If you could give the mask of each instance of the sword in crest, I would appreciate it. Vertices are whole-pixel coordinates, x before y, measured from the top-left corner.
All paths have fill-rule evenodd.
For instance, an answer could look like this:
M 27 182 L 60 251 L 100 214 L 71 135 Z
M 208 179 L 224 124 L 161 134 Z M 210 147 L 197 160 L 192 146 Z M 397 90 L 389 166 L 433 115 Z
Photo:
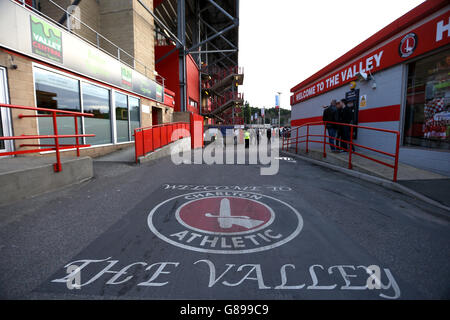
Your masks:
M 238 225 L 243 227 L 247 229 L 251 229 L 263 223 L 264 221 L 253 219 L 247 216 L 232 216 L 231 213 L 230 201 L 226 197 L 220 201 L 220 213 L 218 216 L 210 213 L 205 214 L 206 217 L 217 218 L 220 228 L 227 229 L 232 228 L 233 225 Z

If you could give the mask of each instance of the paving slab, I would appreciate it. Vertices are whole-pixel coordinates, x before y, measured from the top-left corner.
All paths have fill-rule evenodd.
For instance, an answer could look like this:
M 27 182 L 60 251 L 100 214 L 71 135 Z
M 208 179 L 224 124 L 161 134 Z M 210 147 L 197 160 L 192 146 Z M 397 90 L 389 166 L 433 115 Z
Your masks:
M 377 163 L 376 162 L 354 154 L 352 157 L 352 163 L 353 169 L 362 172 L 387 179 L 392 180 L 393 176 L 393 168 Z M 430 180 L 449 179 L 449 177 L 429 171 L 411 166 L 400 162 L 399 163 L 397 178 L 398 181 L 405 180 Z M 327 152 L 326 157 L 323 157 L 323 152 L 312 148 L 307 154 L 304 150 L 299 150 L 298 154 L 344 167 L 348 168 L 348 163 L 349 153 L 337 153 Z M 394 165 L 394 161 L 389 158 L 367 153 L 361 153 L 375 159 L 389 164 Z M 290 148 L 289 151 L 295 153 L 295 149 Z
M 450 179 L 433 179 L 427 180 L 423 179 L 421 180 L 405 180 L 399 181 L 399 183 L 409 188 L 417 191 L 423 194 L 432 199 L 444 204 L 450 208 Z
M 13 171 L 24 170 L 40 167 L 42 166 L 46 166 L 50 164 L 56 163 L 55 155 L 51 157 L 47 156 L 29 156 L 27 157 L 9 157 L 0 159 L 0 173 L 13 172 Z M 69 160 L 76 159 L 72 157 L 61 157 L 62 162 Z
M 127 147 L 121 150 L 110 153 L 106 155 L 94 158 L 94 161 L 113 162 L 135 162 L 135 151 L 134 144 L 133 146 Z
M 77 183 L 90 179 L 94 176 L 92 161 L 91 157 L 78 157 L 80 158 L 61 157 L 62 172 L 54 172 L 53 164 L 55 163 L 55 159 L 51 157 L 18 157 L 10 158 L 0 159 L 0 205 L 28 198 L 43 193 L 56 190 Z

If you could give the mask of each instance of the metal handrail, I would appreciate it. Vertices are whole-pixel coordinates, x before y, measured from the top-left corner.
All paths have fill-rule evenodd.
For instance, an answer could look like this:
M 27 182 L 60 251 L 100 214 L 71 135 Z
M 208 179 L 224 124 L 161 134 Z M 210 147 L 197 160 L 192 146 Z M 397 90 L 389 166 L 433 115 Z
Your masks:
M 31 117 L 52 117 L 53 123 L 53 135 L 25 135 L 0 137 L 0 141 L 9 140 L 54 139 L 55 143 L 53 144 L 43 144 L 39 143 L 35 144 L 21 144 L 20 147 L 48 147 L 44 149 L 41 148 L 16 151 L 0 152 L 0 157 L 3 156 L 24 154 L 33 153 L 39 153 L 49 151 L 55 151 L 56 159 L 57 162 L 54 165 L 54 171 L 58 172 L 62 171 L 60 156 L 60 150 L 75 149 L 77 150 L 77 157 L 80 157 L 80 148 L 90 147 L 90 144 L 79 144 L 79 138 L 86 137 L 94 137 L 96 134 L 78 134 L 78 117 L 82 117 L 86 116 L 91 117 L 95 115 L 90 113 L 77 112 L 62 110 L 37 107 L 33 107 L 7 104 L 0 103 L 0 107 L 15 109 L 49 112 L 52 114 L 50 115 L 38 115 L 37 113 L 33 115 L 18 114 L 19 119 Z M 62 135 L 58 134 L 57 117 L 74 117 L 75 134 L 66 134 Z M 75 138 L 76 142 L 75 144 L 60 144 L 58 140 L 64 138 Z
M 139 131 L 137 132 L 142 131 L 147 129 L 151 129 L 153 128 L 166 126 L 170 125 L 179 124 L 185 124 L 188 122 L 170 122 L 172 123 L 168 123 L 155 125 L 144 127 L 136 128 L 135 130 Z
M 168 135 L 175 129 L 183 129 L 189 132 L 190 130 L 190 124 L 187 122 L 175 122 L 171 123 L 168 123 L 138 128 L 134 128 L 135 146 L 135 160 L 137 164 L 140 156 L 144 156 L 150 152 L 155 150 L 179 139 L 187 136 L 186 132 L 182 132 L 181 136 L 177 137 L 172 140 L 172 134 Z M 161 134 L 161 130 L 159 132 L 159 136 L 155 138 L 155 134 L 156 129 L 160 129 L 165 129 L 165 139 L 162 139 Z
M 394 169 L 393 176 L 393 181 L 397 182 L 399 153 L 400 137 L 399 131 L 378 128 L 342 123 L 326 121 L 322 121 L 320 122 L 313 122 L 304 124 L 288 131 L 283 135 L 282 144 L 282 150 L 288 150 L 291 145 L 295 144 L 295 152 L 298 153 L 298 146 L 302 143 L 306 143 L 306 153 L 309 153 L 309 143 L 318 143 L 323 144 L 323 158 L 326 158 L 326 145 L 329 145 L 341 150 L 348 152 L 348 168 L 353 169 L 352 160 L 352 156 L 356 155 Z M 396 137 L 395 153 L 391 153 L 358 144 L 353 142 L 353 134 L 354 128 L 364 129 L 381 132 L 394 134 Z M 347 148 L 342 147 L 328 142 L 330 137 L 327 133 L 326 124 L 331 124 L 341 126 L 346 126 L 350 128 L 350 140 L 346 140 L 335 137 L 331 137 L 337 142 L 342 142 L 346 144 Z M 394 165 L 374 158 L 364 154 L 352 150 L 354 146 L 390 157 L 394 158 Z M 324 134 L 310 134 L 310 126 L 324 126 Z M 305 126 L 307 131 L 306 135 L 299 136 L 299 129 L 304 128 Z M 324 138 L 321 141 L 313 140 L 309 138 Z M 296 133 L 295 137 L 291 134 L 295 131 Z
M 218 71 L 209 72 L 212 73 L 211 79 L 206 80 L 202 81 L 202 88 L 204 89 L 208 89 L 212 87 L 229 76 L 233 74 L 243 74 L 244 72 L 244 68 L 242 67 L 237 66 L 233 66 L 228 68 L 222 69 L 223 68 L 216 70 Z
M 235 92 L 227 91 L 223 96 L 219 97 L 215 97 L 211 99 L 211 109 L 214 110 L 234 100 L 244 100 L 244 93 Z

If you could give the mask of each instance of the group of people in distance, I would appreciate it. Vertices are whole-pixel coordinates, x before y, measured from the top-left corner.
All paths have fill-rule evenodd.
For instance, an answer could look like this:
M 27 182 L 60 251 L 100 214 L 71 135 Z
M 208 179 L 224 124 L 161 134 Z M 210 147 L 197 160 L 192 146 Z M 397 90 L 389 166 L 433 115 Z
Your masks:
M 268 130 L 261 129 L 255 128 L 257 129 L 250 129 L 246 127 L 244 132 L 244 136 L 245 148 L 249 148 L 250 143 L 250 139 L 254 140 L 258 146 L 260 142 L 260 138 L 264 133 L 265 130 L 268 142 L 269 143 L 271 143 L 272 131 L 275 129 L 271 128 L 266 129 Z
M 335 99 L 331 101 L 330 106 L 323 106 L 324 110 L 322 119 L 326 124 L 326 128 L 328 133 L 330 146 L 332 152 L 348 152 L 348 145 L 346 141 L 350 141 L 350 133 L 351 131 L 350 126 L 344 125 L 339 125 L 339 123 L 346 124 L 353 124 L 353 108 L 347 106 L 345 99 L 343 99 L 336 101 Z M 352 150 L 354 151 L 354 146 L 352 146 Z

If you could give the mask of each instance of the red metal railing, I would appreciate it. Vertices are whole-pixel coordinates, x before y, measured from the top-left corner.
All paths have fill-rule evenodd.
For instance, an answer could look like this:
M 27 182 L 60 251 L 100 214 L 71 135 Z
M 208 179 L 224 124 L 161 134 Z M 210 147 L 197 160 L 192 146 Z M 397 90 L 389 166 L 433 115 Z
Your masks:
M 215 97 L 211 99 L 211 109 L 212 111 L 222 106 L 231 101 L 238 100 L 244 100 L 244 93 L 233 92 L 229 91 L 224 94 L 220 97 Z
M 52 114 L 36 114 L 32 115 L 24 114 L 19 114 L 19 119 L 34 117 L 32 118 L 50 117 L 52 118 L 53 128 L 53 135 L 25 135 L 0 137 L 0 140 L 24 140 L 47 139 L 54 139 L 54 144 L 43 144 L 39 143 L 35 144 L 21 144 L 20 147 L 45 147 L 47 148 L 32 149 L 16 151 L 0 152 L 0 157 L 3 156 L 24 154 L 33 153 L 39 153 L 49 151 L 55 151 L 56 159 L 57 162 L 54 165 L 54 171 L 58 172 L 62 171 L 60 156 L 60 151 L 68 149 L 76 149 L 78 158 L 80 155 L 80 148 L 90 147 L 90 144 L 79 144 L 79 137 L 94 137 L 96 134 L 79 134 L 78 129 L 78 117 L 93 116 L 93 114 L 63 110 L 35 107 L 22 106 L 6 104 L 0 104 L 1 107 L 16 109 L 48 112 Z M 57 117 L 74 117 L 75 134 L 66 134 L 62 135 L 58 134 Z M 65 138 L 75 138 L 75 144 L 61 144 L 58 140 Z
M 234 67 L 224 68 L 203 68 L 202 72 L 212 74 L 210 79 L 206 80 L 202 82 L 202 88 L 207 89 L 212 87 L 217 83 L 221 81 L 227 77 L 233 74 L 243 74 L 244 72 L 244 67 L 235 66 Z
M 332 122 L 311 122 L 292 129 L 283 136 L 282 143 L 282 150 L 288 150 L 291 145 L 295 144 L 295 152 L 298 153 L 298 148 L 300 143 L 305 143 L 306 145 L 305 152 L 309 153 L 309 143 L 318 143 L 323 144 L 323 157 L 326 158 L 326 146 L 329 145 L 341 150 L 348 152 L 348 168 L 352 170 L 352 156 L 356 155 L 375 162 L 379 164 L 384 165 L 393 169 L 393 181 L 397 182 L 400 135 L 399 131 L 390 130 L 363 126 Z M 394 134 L 396 139 L 395 146 L 395 153 L 391 153 L 358 144 L 353 142 L 353 136 L 354 128 L 366 129 L 374 131 Z M 328 142 L 330 137 L 327 133 L 326 124 L 333 124 L 341 127 L 346 126 L 350 128 L 350 140 L 345 140 L 336 137 L 332 137 L 335 141 L 336 144 Z M 353 150 L 354 146 L 360 148 L 387 156 L 394 159 L 394 164 L 389 163 L 369 156 Z M 324 126 L 323 134 L 310 134 L 310 126 Z M 306 135 L 299 136 L 299 129 L 303 128 L 306 127 Z M 347 145 L 347 149 L 337 145 L 337 140 Z M 322 138 L 322 141 L 314 140 L 310 139 Z
M 235 116 L 234 119 L 231 117 L 225 117 L 223 122 L 221 123 L 224 125 L 244 125 L 244 119 L 241 117 L 239 117 Z
M 190 124 L 187 122 L 178 122 L 174 123 L 170 123 L 139 128 L 134 129 L 135 145 L 135 160 L 138 164 L 138 158 L 147 154 L 170 143 L 185 137 L 189 136 L 190 130 Z M 178 129 L 185 129 L 180 131 L 178 135 L 174 137 L 173 132 Z
M 224 120 L 222 124 L 228 124 L 239 125 L 244 124 L 244 120 L 242 116 L 242 110 L 240 107 L 236 106 L 235 108 L 234 106 L 234 115 L 232 108 L 229 108 L 220 115 L 220 117 Z
M 191 145 L 191 149 L 202 148 L 204 145 L 203 135 L 204 133 L 204 117 L 198 114 L 191 113 L 190 116 L 190 127 Z

